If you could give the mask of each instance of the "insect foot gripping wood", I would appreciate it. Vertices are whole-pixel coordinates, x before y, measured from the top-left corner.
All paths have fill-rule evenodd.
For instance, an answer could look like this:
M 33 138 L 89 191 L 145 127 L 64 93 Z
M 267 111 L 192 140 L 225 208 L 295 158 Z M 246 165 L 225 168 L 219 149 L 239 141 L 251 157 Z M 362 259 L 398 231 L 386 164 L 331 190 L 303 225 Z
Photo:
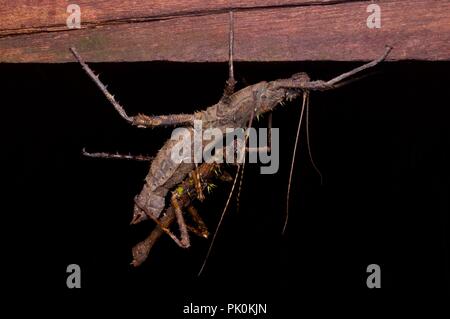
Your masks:
M 193 114 L 183 114 L 152 116 L 141 114 L 129 116 L 123 108 L 107 90 L 105 86 L 84 61 L 74 47 L 70 50 L 86 72 L 124 120 L 140 129 L 163 125 L 184 126 L 193 134 L 194 121 L 201 120 L 203 129 L 214 128 L 224 131 L 228 128 L 246 128 L 252 125 L 253 118 L 262 114 L 271 112 L 281 103 L 303 96 L 303 107 L 310 91 L 322 91 L 337 88 L 350 82 L 352 76 L 376 65 L 385 59 L 392 48 L 388 46 L 384 53 L 377 59 L 327 81 L 317 80 L 312 82 L 306 73 L 297 73 L 288 78 L 268 82 L 264 81 L 245 87 L 234 93 L 233 56 L 233 29 L 231 12 L 230 17 L 229 76 L 222 98 L 215 104 Z M 190 161 L 177 163 L 171 157 L 176 141 L 169 139 L 162 147 L 152 161 L 141 192 L 136 196 L 132 224 L 135 224 L 147 219 L 153 220 L 157 226 L 148 238 L 133 248 L 133 265 L 138 266 L 144 261 L 155 242 L 163 233 L 168 234 L 179 247 L 186 248 L 190 246 L 188 231 L 207 237 L 203 221 L 194 209 L 190 208 L 196 199 L 202 199 L 204 190 L 208 188 L 208 184 L 217 174 L 220 169 L 220 163 L 203 163 L 198 166 L 194 165 L 194 143 L 191 143 Z M 241 167 L 243 172 L 245 162 L 238 166 L 231 193 L 215 232 L 203 265 L 205 264 L 229 202 Z M 102 153 L 84 153 L 88 156 L 96 157 L 133 159 L 132 156 L 109 155 Z M 180 237 L 176 236 L 169 227 L 175 220 L 178 224 Z M 185 214 L 197 225 L 195 226 L 186 225 Z M 171 200 L 168 206 L 165 200 L 170 191 Z M 139 156 L 136 160 L 142 160 L 146 157 Z

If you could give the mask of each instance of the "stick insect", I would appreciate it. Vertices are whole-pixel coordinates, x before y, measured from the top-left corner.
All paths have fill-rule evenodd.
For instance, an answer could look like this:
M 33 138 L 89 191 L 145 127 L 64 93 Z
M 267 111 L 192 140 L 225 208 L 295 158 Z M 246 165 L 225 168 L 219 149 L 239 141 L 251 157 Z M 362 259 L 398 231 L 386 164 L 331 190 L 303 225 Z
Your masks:
M 288 78 L 271 81 L 263 81 L 235 91 L 236 83 L 233 64 L 234 44 L 233 12 L 230 12 L 229 47 L 229 72 L 222 97 L 217 103 L 193 114 L 177 114 L 153 116 L 142 114 L 130 116 L 85 62 L 75 48 L 70 49 L 77 61 L 123 119 L 131 125 L 141 128 L 150 128 L 158 126 L 186 126 L 192 133 L 194 121 L 201 120 L 204 127 L 213 127 L 225 131 L 227 127 L 240 128 L 248 128 L 252 126 L 254 118 L 266 113 L 270 114 L 279 104 L 302 97 L 302 104 L 293 153 L 287 192 L 285 223 L 283 227 L 283 233 L 286 228 L 289 214 L 289 196 L 296 151 L 305 110 L 307 118 L 309 106 L 309 96 L 311 91 L 323 91 L 338 88 L 355 80 L 353 76 L 378 64 L 386 58 L 392 48 L 388 46 L 379 58 L 327 81 L 310 79 L 306 73 L 297 73 Z M 188 231 L 203 237 L 208 237 L 208 229 L 193 205 L 195 200 L 203 201 L 205 189 L 210 181 L 219 175 L 220 165 L 216 163 L 208 163 L 194 164 L 194 159 L 188 163 L 175 163 L 170 155 L 176 141 L 168 140 L 153 159 L 143 156 L 139 156 L 99 153 L 89 153 L 84 151 L 84 155 L 92 157 L 134 159 L 144 161 L 152 161 L 141 192 L 135 197 L 132 224 L 136 224 L 147 219 L 153 220 L 157 225 L 148 238 L 136 245 L 132 250 L 133 256 L 132 265 L 139 266 L 147 257 L 156 240 L 163 234 L 169 235 L 178 246 L 186 249 L 191 245 Z M 228 199 L 224 208 L 199 274 L 201 273 L 205 265 L 240 175 L 242 180 L 245 162 L 238 164 Z M 175 220 L 179 228 L 179 236 L 175 235 L 169 227 Z M 195 224 L 187 225 L 185 215 Z M 167 208 L 165 197 L 170 195 L 170 202 Z M 247 147 L 247 134 L 243 146 Z M 318 169 L 312 160 L 314 169 Z M 311 153 L 308 147 L 310 157 Z

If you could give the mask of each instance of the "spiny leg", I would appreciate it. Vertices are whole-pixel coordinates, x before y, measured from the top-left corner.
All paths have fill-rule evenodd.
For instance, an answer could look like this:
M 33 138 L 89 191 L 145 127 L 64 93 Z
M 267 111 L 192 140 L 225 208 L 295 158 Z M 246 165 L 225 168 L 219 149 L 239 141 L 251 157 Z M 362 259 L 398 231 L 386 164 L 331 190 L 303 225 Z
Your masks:
M 196 235 L 200 237 L 207 238 L 208 238 L 209 234 L 209 232 L 206 225 L 201 217 L 195 207 L 191 205 L 187 209 L 187 211 L 191 218 L 194 223 L 194 225 L 187 225 L 188 230 Z
M 385 59 L 393 48 L 387 45 L 385 52 L 378 58 L 372 61 L 353 69 L 338 76 L 328 81 L 321 80 L 301 82 L 295 81 L 291 78 L 286 81 L 280 81 L 280 84 L 276 86 L 280 88 L 291 89 L 298 89 L 314 91 L 315 90 L 323 91 L 337 88 L 355 81 L 349 78 L 363 71 L 371 68 L 375 66 L 381 62 L 385 60 Z
M 374 60 L 342 74 L 328 81 L 321 81 L 323 80 L 313 81 L 309 82 L 305 87 L 305 89 L 314 90 L 325 90 L 334 89 L 348 84 L 355 81 L 349 78 L 363 71 L 371 68 L 375 66 L 381 62 L 385 60 L 388 55 L 393 48 L 390 46 L 386 46 L 385 52 L 378 58 Z
M 121 105 L 117 102 L 112 94 L 110 94 L 105 85 L 100 81 L 99 76 L 95 74 L 85 62 L 73 46 L 70 50 L 82 67 L 83 69 L 94 82 L 113 106 L 123 119 L 124 119 L 129 123 L 136 126 L 141 127 L 152 127 L 164 125 L 181 125 L 183 124 L 192 125 L 194 120 L 194 114 L 176 114 L 172 115 L 150 116 L 139 114 L 135 116 L 129 116 L 125 111 Z
M 153 157 L 142 155 L 121 154 L 117 153 L 96 152 L 92 153 L 86 151 L 84 147 L 82 150 L 82 155 L 88 157 L 95 158 L 116 159 L 132 160 L 139 161 L 152 161 Z
M 198 165 L 199 164 L 195 163 L 195 167 L 191 174 L 191 175 L 194 185 L 196 191 L 197 197 L 200 201 L 202 201 L 206 198 L 205 197 L 203 193 L 201 182 L 201 178 L 199 172 Z
M 234 47 L 234 20 L 233 13 L 231 10 L 229 13 L 229 27 L 230 25 L 229 34 L 229 77 L 227 81 L 225 86 L 224 91 L 222 98 L 222 101 L 228 101 L 229 98 L 234 92 L 236 81 L 234 77 L 234 67 L 233 63 Z
M 326 82 L 327 86 L 332 87 L 333 87 L 344 80 L 358 73 L 375 66 L 381 62 L 384 61 L 392 49 L 392 47 L 387 45 L 385 51 L 383 55 L 377 59 L 365 64 L 350 71 L 342 74 Z
M 190 246 L 190 242 L 186 224 L 178 201 L 178 196 L 176 191 L 172 193 L 171 202 L 171 204 L 174 209 L 177 222 L 178 223 L 181 237 L 181 240 L 180 240 L 174 236 L 175 237 L 172 237 L 177 244 L 181 247 L 183 248 L 187 248 Z

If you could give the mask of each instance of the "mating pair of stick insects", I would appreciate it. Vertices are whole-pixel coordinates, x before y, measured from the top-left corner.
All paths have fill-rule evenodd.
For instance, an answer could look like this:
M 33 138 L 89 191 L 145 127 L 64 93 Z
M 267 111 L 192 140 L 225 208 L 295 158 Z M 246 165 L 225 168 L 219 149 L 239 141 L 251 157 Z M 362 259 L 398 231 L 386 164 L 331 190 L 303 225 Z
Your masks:
M 229 74 L 222 97 L 217 103 L 193 114 L 178 114 L 151 116 L 140 114 L 131 117 L 108 91 L 105 86 L 83 60 L 75 48 L 71 48 L 72 53 L 89 76 L 124 120 L 139 128 L 150 128 L 158 126 L 185 126 L 192 132 L 195 119 L 202 121 L 204 128 L 217 128 L 224 132 L 228 128 L 248 128 L 252 126 L 254 117 L 271 112 L 279 105 L 302 96 L 302 104 L 291 166 L 287 192 L 286 215 L 283 232 L 287 225 L 289 210 L 289 196 L 295 157 L 304 111 L 308 114 L 310 92 L 334 89 L 345 85 L 354 80 L 353 76 L 378 64 L 386 58 L 392 48 L 388 46 L 379 58 L 327 81 L 311 80 L 306 73 L 295 73 L 289 78 L 260 82 L 235 91 L 234 68 L 233 64 L 234 42 L 233 13 L 230 12 L 229 47 Z M 168 139 L 153 159 L 143 156 L 135 157 L 128 155 L 83 152 L 86 156 L 96 157 L 134 159 L 152 162 L 141 192 L 135 198 L 132 225 L 147 219 L 153 220 L 157 225 L 148 238 L 133 248 L 133 265 L 138 266 L 145 260 L 155 241 L 164 233 L 170 236 L 177 245 L 184 248 L 191 246 L 188 231 L 203 237 L 209 236 L 206 227 L 193 205 L 194 200 L 204 200 L 204 190 L 220 169 L 220 163 L 208 163 L 194 164 L 194 159 L 188 163 L 184 162 L 178 163 L 172 160 L 171 153 L 176 142 Z M 243 176 L 246 161 L 237 165 L 237 170 L 227 202 L 224 208 L 199 275 L 205 265 L 238 180 L 238 175 Z M 179 227 L 179 238 L 170 230 L 170 226 L 175 220 Z M 190 226 L 185 222 L 184 211 L 196 225 Z M 165 200 L 170 191 L 170 203 L 167 208 Z M 244 142 L 244 148 L 247 143 L 247 135 Z

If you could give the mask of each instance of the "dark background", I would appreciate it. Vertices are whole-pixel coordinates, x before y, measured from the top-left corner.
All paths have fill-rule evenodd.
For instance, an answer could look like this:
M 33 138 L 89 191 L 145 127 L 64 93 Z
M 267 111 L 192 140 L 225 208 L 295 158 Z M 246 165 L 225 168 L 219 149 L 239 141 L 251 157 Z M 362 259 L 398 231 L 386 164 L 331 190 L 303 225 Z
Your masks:
M 3 147 L 6 152 L 5 176 L 14 178 L 2 216 L 5 238 L 5 280 L 13 284 L 8 296 L 36 302 L 37 307 L 48 310 L 64 304 L 69 310 L 93 308 L 108 313 L 124 308 L 130 316 L 141 310 L 148 318 L 181 318 L 184 304 L 268 303 L 269 317 L 291 314 L 354 311 L 363 314 L 393 306 L 402 311 L 424 306 L 431 310 L 448 303 L 449 269 L 449 97 L 450 63 L 401 62 L 383 64 L 369 77 L 338 90 L 312 94 L 310 121 L 311 144 L 315 159 L 325 177 L 323 186 L 307 157 L 304 130 L 297 158 L 290 205 L 291 213 L 287 233 L 281 237 L 289 168 L 300 107 L 298 100 L 276 110 L 273 123 L 281 131 L 280 170 L 276 175 L 260 175 L 258 165 L 247 165 L 239 213 L 232 204 L 203 275 L 197 275 L 210 241 L 193 238 L 191 249 L 182 251 L 166 236 L 157 243 L 148 260 L 138 269 L 131 268 L 131 247 L 146 237 L 153 227 L 152 222 L 130 227 L 134 195 L 140 191 L 149 165 L 145 163 L 82 158 L 80 149 L 153 155 L 170 135 L 170 128 L 137 129 L 124 122 L 77 64 L 47 65 L 0 65 L 1 74 Z M 195 111 L 214 103 L 220 98 L 227 73 L 227 64 L 135 63 L 91 64 L 129 113 L 164 114 Z M 357 63 L 235 63 L 236 74 L 240 87 L 260 81 L 287 77 L 296 72 L 307 71 L 313 79 L 328 79 L 361 64 Z M 230 187 L 227 183 L 220 186 L 206 202 L 196 205 L 212 231 L 216 225 Z M 82 273 L 82 289 L 66 289 L 66 266 L 72 263 L 80 264 Z M 373 263 L 381 265 L 381 289 L 366 288 L 366 267 Z

